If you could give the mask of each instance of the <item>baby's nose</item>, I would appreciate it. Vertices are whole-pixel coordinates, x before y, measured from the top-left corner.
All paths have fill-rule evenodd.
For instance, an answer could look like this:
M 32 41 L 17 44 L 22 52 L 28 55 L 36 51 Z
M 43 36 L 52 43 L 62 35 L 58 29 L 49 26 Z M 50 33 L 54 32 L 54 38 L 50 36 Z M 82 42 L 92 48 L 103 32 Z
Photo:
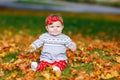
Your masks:
M 56 30 L 57 30 L 57 27 L 53 28 Z

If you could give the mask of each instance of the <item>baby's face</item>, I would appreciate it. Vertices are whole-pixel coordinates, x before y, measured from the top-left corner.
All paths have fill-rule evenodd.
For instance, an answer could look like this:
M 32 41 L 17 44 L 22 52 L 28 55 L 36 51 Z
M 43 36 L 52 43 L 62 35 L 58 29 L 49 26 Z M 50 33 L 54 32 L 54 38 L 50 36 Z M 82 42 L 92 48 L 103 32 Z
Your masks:
M 49 34 L 54 35 L 52 36 L 56 36 L 60 34 L 61 34 L 64 27 L 59 21 L 55 21 L 57 22 L 54 22 L 51 24 L 47 26 L 46 27 L 47 30 Z

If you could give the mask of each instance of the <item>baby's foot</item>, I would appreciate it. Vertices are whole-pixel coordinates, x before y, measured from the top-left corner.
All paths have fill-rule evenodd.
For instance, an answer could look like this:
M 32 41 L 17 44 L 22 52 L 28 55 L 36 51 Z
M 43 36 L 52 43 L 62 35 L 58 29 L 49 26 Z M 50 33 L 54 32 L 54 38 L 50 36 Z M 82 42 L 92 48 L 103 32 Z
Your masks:
M 53 66 L 53 71 L 57 77 L 60 77 L 61 75 L 61 71 L 59 67 L 55 66 Z
M 53 71 L 57 71 L 61 72 L 60 68 L 56 66 L 53 66 Z
M 36 71 L 38 65 L 37 62 L 31 62 L 31 69 L 34 71 Z

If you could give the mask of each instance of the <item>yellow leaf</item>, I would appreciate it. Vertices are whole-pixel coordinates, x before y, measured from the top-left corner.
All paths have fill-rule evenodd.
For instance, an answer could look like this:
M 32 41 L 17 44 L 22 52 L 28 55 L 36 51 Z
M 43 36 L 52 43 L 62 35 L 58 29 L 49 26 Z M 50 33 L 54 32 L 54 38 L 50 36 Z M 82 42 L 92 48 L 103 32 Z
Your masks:
M 60 77 L 61 76 L 61 72 L 57 70 L 54 71 L 56 77 Z
M 42 75 L 45 79 L 46 80 L 50 80 L 50 73 L 46 71 L 44 71 L 41 73 L 41 77 Z
M 0 55 L 0 57 L 5 57 L 7 54 L 7 52 L 2 52 Z
M 4 73 L 1 67 L 0 69 L 0 76 L 4 76 Z
M 116 62 L 120 63 L 120 56 L 118 56 L 115 58 Z
M 33 49 L 32 45 L 31 47 L 30 45 L 27 49 L 28 51 Z

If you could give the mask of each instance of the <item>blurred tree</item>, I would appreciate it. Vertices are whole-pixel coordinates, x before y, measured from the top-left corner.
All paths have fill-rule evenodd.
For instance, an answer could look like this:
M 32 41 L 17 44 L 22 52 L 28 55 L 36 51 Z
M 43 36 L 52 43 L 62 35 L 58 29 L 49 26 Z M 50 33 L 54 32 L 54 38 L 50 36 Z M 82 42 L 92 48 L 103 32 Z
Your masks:
M 62 0 L 64 1 L 75 2 L 79 3 L 77 2 L 81 3 L 85 3 L 96 4 L 107 6 L 120 7 L 120 0 Z

